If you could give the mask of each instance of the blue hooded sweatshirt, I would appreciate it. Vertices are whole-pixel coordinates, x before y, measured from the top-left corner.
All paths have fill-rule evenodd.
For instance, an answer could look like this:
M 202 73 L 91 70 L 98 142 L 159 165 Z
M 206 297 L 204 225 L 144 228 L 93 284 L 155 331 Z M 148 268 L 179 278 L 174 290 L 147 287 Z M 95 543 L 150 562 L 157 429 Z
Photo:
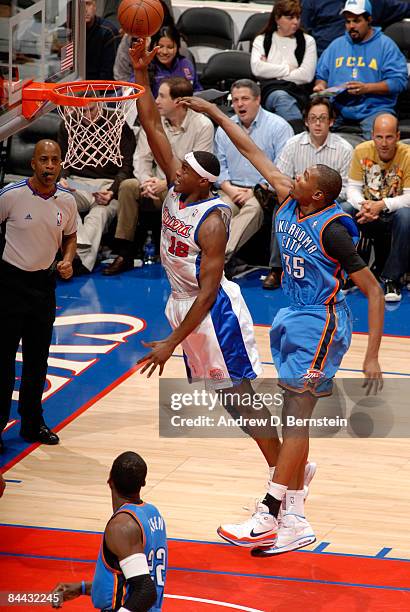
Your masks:
M 320 57 L 317 67 L 316 78 L 327 82 L 328 87 L 341 85 L 347 82 L 356 80 L 364 83 L 387 82 L 390 93 L 382 95 L 370 94 L 355 96 L 347 93 L 339 94 L 334 100 L 335 107 L 343 119 L 360 121 L 370 115 L 380 112 L 390 112 L 394 110 L 399 92 L 406 90 L 408 79 L 407 64 L 405 58 L 394 41 L 382 33 L 380 28 L 374 27 L 372 36 L 368 39 L 355 44 L 347 32 L 342 36 L 333 41 Z

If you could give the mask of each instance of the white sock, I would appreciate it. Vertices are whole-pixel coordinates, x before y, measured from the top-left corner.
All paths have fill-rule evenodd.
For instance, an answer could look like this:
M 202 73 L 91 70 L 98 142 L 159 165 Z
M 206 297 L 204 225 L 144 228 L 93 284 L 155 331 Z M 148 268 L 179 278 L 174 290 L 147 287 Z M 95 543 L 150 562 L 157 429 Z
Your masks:
M 268 493 L 273 497 L 278 500 L 283 500 L 286 494 L 287 488 L 287 486 L 278 483 L 272 482 L 270 482 L 268 490 Z
M 299 490 L 286 490 L 286 510 L 287 512 L 296 514 L 305 517 L 304 508 L 304 490 L 303 489 Z

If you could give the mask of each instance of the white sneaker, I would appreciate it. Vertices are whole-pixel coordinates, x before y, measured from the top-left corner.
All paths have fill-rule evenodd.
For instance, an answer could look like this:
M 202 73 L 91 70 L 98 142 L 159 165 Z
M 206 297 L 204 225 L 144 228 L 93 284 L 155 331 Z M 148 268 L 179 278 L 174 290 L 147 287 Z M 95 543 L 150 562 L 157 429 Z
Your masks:
M 252 556 L 259 557 L 269 557 L 283 553 L 299 549 L 315 542 L 316 538 L 310 525 L 305 517 L 290 513 L 285 513 L 282 517 L 282 521 L 278 533 L 277 539 L 274 545 L 268 548 L 256 548 L 251 551 Z
M 278 531 L 278 524 L 276 518 L 268 512 L 268 508 L 265 504 L 259 503 L 257 507 L 257 511 L 253 514 L 251 518 L 244 522 L 239 524 L 228 524 L 220 526 L 217 530 L 218 536 L 235 545 L 245 547 L 252 548 L 260 546 L 268 546 L 275 543 Z

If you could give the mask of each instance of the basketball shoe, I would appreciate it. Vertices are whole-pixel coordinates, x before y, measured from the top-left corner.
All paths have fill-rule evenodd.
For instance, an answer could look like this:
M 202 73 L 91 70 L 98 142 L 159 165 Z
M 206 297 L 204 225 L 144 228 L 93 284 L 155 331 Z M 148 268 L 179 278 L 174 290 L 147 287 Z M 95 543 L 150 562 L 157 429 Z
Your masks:
M 220 526 L 217 530 L 218 535 L 222 538 L 231 543 L 238 546 L 251 548 L 272 545 L 276 541 L 278 529 L 278 523 L 275 517 L 269 513 L 266 504 L 259 502 L 255 512 L 249 520 L 239 524 L 228 524 Z
M 262 548 L 258 547 L 251 551 L 252 556 L 259 557 L 269 557 L 302 548 L 316 541 L 316 538 L 312 528 L 306 518 L 289 512 L 283 514 L 276 541 L 273 546 L 266 548 Z

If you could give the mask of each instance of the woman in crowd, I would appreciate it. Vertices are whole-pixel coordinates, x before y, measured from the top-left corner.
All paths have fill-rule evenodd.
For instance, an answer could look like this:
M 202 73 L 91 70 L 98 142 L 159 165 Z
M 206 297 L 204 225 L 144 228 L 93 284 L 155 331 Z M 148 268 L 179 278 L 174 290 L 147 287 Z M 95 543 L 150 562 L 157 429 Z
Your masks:
M 162 27 L 151 39 L 150 48 L 159 47 L 158 51 L 150 66 L 150 74 L 151 88 L 154 98 L 157 96 L 160 84 L 164 78 L 177 77 L 184 77 L 192 83 L 194 91 L 198 91 L 202 89 L 194 65 L 188 58 L 180 54 L 181 38 L 177 29 L 174 25 L 170 24 Z
M 269 20 L 264 30 L 255 39 L 252 47 L 251 60 L 252 73 L 260 80 L 262 91 L 262 104 L 268 110 L 273 111 L 289 121 L 302 120 L 302 110 L 307 100 L 309 93 L 309 86 L 314 78 L 317 61 L 316 43 L 312 37 L 303 33 L 300 27 L 301 6 L 299 0 L 276 0 Z

